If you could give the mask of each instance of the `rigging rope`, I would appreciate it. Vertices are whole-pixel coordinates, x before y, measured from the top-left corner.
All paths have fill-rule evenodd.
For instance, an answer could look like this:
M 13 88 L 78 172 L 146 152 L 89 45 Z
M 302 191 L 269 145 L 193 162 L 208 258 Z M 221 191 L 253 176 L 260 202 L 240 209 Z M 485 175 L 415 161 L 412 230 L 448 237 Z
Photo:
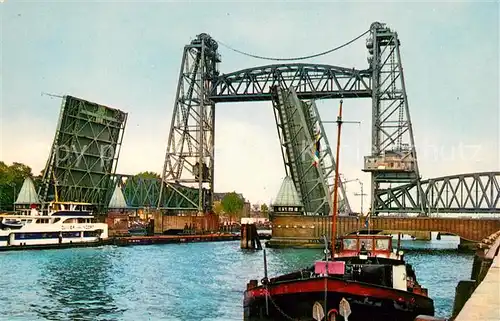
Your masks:
M 227 45 L 219 40 L 216 40 L 219 44 L 235 52 L 254 58 L 266 60 L 283 61 L 304 60 L 317 57 L 328 54 L 335 51 L 340 49 L 350 44 L 359 39 L 365 35 L 370 32 L 370 29 L 360 35 L 349 41 L 341 45 L 323 52 L 307 56 L 296 57 L 290 58 L 284 58 L 268 57 L 247 53 L 231 47 Z

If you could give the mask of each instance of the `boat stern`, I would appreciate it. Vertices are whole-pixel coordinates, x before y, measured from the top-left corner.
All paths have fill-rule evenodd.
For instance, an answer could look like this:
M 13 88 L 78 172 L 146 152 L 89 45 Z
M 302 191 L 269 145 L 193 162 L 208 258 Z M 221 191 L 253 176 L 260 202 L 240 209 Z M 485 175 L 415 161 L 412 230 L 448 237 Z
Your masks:
M 108 229 L 109 229 L 107 224 L 105 223 L 96 223 L 96 229 L 101 231 L 100 235 L 100 239 L 107 239 L 109 238 Z

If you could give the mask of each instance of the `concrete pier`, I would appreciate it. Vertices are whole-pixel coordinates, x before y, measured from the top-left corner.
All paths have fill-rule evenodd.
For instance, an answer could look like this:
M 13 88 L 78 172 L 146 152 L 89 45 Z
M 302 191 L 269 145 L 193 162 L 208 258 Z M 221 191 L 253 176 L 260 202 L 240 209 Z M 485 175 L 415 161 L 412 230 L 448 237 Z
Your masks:
M 469 300 L 465 304 L 460 312 L 454 320 L 455 321 L 469 321 L 473 320 L 490 321 L 496 321 L 500 320 L 500 256 L 497 255 L 494 260 L 485 278 L 484 279 L 475 290 Z
M 456 291 L 452 320 L 458 321 L 481 320 L 487 321 L 500 320 L 500 258 L 499 254 L 500 246 L 500 230 L 482 241 L 477 248 L 472 270 L 470 280 L 464 280 L 459 282 Z

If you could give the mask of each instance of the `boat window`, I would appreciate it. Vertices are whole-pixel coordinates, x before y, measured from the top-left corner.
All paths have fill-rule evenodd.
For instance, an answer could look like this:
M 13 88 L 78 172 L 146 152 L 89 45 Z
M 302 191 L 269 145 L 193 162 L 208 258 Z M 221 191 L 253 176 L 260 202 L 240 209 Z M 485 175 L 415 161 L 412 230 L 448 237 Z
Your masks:
M 343 249 L 346 250 L 357 250 L 357 239 L 344 239 L 343 242 Z
M 365 244 L 365 249 L 368 250 L 372 250 L 373 248 L 373 239 L 361 239 L 360 242 Z
M 379 250 L 389 250 L 389 239 L 377 239 L 376 242 L 376 249 Z

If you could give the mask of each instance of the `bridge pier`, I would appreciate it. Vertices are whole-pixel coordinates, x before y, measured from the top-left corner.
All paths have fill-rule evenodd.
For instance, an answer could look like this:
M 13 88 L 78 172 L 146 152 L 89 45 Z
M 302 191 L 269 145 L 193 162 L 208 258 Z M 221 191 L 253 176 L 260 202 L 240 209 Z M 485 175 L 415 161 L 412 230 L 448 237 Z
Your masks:
M 458 250 L 461 251 L 467 251 L 476 250 L 478 243 L 478 242 L 471 241 L 461 238 L 460 237 L 460 242 L 458 246 Z
M 407 233 L 414 236 L 416 240 L 429 241 L 431 240 L 431 231 L 416 231 Z

